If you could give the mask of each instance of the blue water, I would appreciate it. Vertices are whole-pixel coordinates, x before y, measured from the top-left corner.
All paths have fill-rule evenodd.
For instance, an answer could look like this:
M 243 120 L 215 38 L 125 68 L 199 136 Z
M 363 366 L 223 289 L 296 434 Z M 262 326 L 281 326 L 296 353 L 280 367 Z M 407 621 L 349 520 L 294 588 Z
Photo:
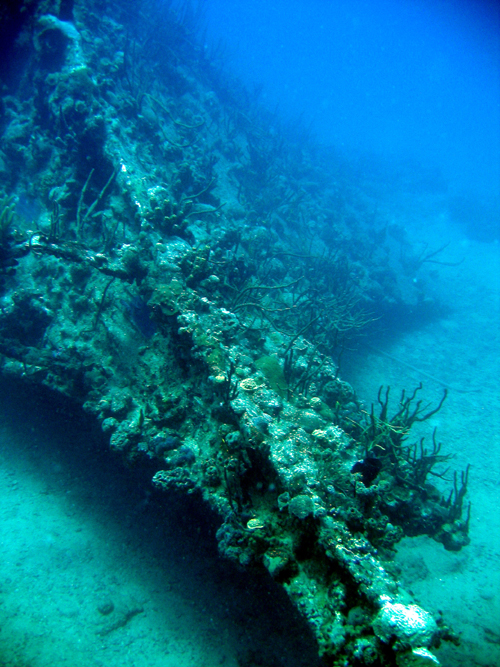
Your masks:
M 500 16 L 498 2 L 385 0 L 192 0 L 193 15 L 199 18 L 192 39 L 203 39 L 202 52 L 224 71 L 241 79 L 253 104 L 269 109 L 269 131 L 301 145 L 328 147 L 339 160 L 339 183 L 306 183 L 306 187 L 351 188 L 349 204 L 356 201 L 353 222 L 373 220 L 373 236 L 387 232 L 387 279 L 404 269 L 401 259 L 416 260 L 416 268 L 409 267 L 405 287 L 447 304 L 447 310 L 424 320 L 419 309 L 381 321 L 374 336 L 345 353 L 341 373 L 368 406 L 382 384 L 391 386 L 394 395 L 424 379 L 426 402 L 439 402 L 444 386 L 453 388 L 444 407 L 427 426 L 437 429 L 457 471 L 472 463 L 469 495 L 472 500 L 471 545 L 459 553 L 449 553 L 426 537 L 402 541 L 394 566 L 419 604 L 432 610 L 443 609 L 446 621 L 462 634 L 462 647 L 444 646 L 439 654 L 444 667 L 497 667 L 500 663 L 500 512 L 500 446 L 498 378 L 500 374 Z M 0 382 L 0 666 L 8 648 L 8 664 L 87 666 L 196 667 L 297 667 L 316 665 L 315 642 L 282 589 L 267 580 L 244 573 L 218 559 L 213 533 L 216 520 L 183 496 L 154 494 L 150 486 L 151 469 L 125 470 L 108 451 L 108 445 L 77 407 L 49 393 L 14 386 L 8 378 Z M 102 325 L 117 305 L 145 353 L 159 332 L 150 307 L 131 287 L 128 299 L 103 298 Z M 50 228 L 50 192 L 19 193 L 17 211 L 27 229 Z M 167 452 L 179 440 L 173 435 L 156 445 Z M 158 138 L 153 132 L 144 150 L 153 150 Z M 47 154 L 40 140 L 40 170 Z M 98 303 L 100 290 L 84 296 Z M 160 16 L 165 3 L 159 0 L 154 5 Z M 204 186 L 190 184 L 190 196 Z M 172 1 L 184 12 L 189 3 Z M 268 423 L 255 424 L 264 435 Z M 114 230 L 121 243 L 122 224 Z M 179 455 L 194 456 L 188 446 Z M 1 326 L 14 327 L 5 316 Z
M 212 39 L 221 38 L 227 43 L 229 56 L 227 65 L 251 84 L 262 86 L 261 101 L 291 120 L 302 116 L 303 122 L 311 127 L 319 142 L 340 148 L 349 153 L 356 151 L 399 160 L 417 160 L 428 168 L 437 167 L 453 192 L 498 201 L 500 190 L 500 11 L 498 2 L 455 0 L 440 2 L 428 0 L 232 0 L 206 0 L 204 5 Z

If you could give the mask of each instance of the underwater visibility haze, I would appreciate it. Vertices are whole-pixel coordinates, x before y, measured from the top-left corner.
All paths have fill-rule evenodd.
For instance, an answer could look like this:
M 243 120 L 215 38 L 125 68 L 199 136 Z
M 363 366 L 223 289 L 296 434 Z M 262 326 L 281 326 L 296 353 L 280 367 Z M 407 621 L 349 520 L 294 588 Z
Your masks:
M 261 88 L 261 100 L 272 110 L 278 105 L 280 113 L 292 122 L 302 116 L 303 123 L 311 129 L 319 143 L 330 145 L 353 156 L 357 150 L 366 158 L 372 155 L 386 160 L 397 169 L 398 162 L 419 163 L 427 172 L 427 185 L 438 190 L 448 186 L 453 193 L 492 198 L 500 193 L 500 133 L 499 124 L 500 84 L 500 10 L 497 2 L 472 2 L 460 0 L 445 2 L 375 0 L 371 1 L 279 0 L 268 2 L 261 0 L 210 0 L 205 3 L 209 34 L 224 40 L 231 65 L 252 86 Z
M 500 33 L 498 4 L 491 2 L 240 0 L 29 0 L 0 6 L 0 666 L 269 667 L 466 667 L 500 666 L 500 392 Z

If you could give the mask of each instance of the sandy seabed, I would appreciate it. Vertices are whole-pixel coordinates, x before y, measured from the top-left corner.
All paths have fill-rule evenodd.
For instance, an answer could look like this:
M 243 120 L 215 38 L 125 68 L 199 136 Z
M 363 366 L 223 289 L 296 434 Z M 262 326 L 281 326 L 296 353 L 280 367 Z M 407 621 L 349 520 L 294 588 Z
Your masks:
M 440 400 L 445 384 L 450 387 L 447 399 L 441 411 L 414 431 L 415 441 L 423 434 L 429 443 L 435 426 L 438 441 L 442 442 L 442 454 L 453 453 L 455 457 L 450 462 L 450 477 L 453 470 L 462 471 L 470 463 L 470 476 L 467 500 L 471 501 L 470 545 L 457 553 L 446 552 L 441 545 L 426 537 L 408 538 L 398 545 L 397 559 L 405 586 L 425 608 L 442 611 L 446 620 L 462 637 L 459 648 L 446 643 L 437 653 L 443 665 L 450 667 L 465 666 L 498 667 L 500 663 L 500 307 L 500 245 L 465 241 L 458 234 L 451 246 L 464 260 L 458 267 L 439 267 L 440 290 L 451 309 L 447 317 L 392 340 L 389 335 L 376 346 L 360 347 L 360 353 L 349 355 L 345 371 L 347 378 L 356 388 L 359 397 L 370 405 L 381 384 L 390 385 L 393 401 L 398 399 L 403 388 L 412 390 L 422 380 L 423 386 L 421 396 L 433 406 Z M 426 238 L 436 235 L 434 246 L 450 236 L 450 229 L 437 226 L 426 231 Z
M 2 387 L 0 447 L 0 666 L 44 667 L 49 665 L 195 667 L 252 665 L 297 667 L 316 664 L 313 641 L 282 591 L 266 579 L 234 571 L 231 565 L 218 559 L 210 527 L 191 501 L 175 497 L 159 499 L 118 465 L 90 425 L 67 409 L 57 414 L 28 394 L 20 395 Z M 406 539 L 399 545 L 397 560 L 403 582 L 423 607 L 440 612 L 462 639 L 460 647 L 447 644 L 437 651 L 443 666 L 500 666 L 500 371 L 500 246 L 469 242 L 457 236 L 454 247 L 466 258 L 458 267 L 439 267 L 440 289 L 452 307 L 447 317 L 393 338 L 387 335 L 347 356 L 343 373 L 369 407 L 381 384 L 391 385 L 391 395 L 396 402 L 402 388 L 412 389 L 423 380 L 422 398 L 434 405 L 442 396 L 443 384 L 452 387 L 443 408 L 414 434 L 429 437 L 435 426 L 444 452 L 456 454 L 450 466 L 460 472 L 470 462 L 471 544 L 458 553 L 446 552 L 442 546 L 425 537 Z

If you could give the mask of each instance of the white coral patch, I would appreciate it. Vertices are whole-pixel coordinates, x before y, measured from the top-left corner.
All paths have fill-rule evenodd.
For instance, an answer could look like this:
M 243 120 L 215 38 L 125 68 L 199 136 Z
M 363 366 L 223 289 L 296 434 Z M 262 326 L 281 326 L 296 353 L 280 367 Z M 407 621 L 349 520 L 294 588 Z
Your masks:
M 416 605 L 407 605 L 387 599 L 382 601 L 382 606 L 373 626 L 376 635 L 384 642 L 388 642 L 394 637 L 412 647 L 427 647 L 431 645 L 438 630 L 436 623 L 431 615 Z

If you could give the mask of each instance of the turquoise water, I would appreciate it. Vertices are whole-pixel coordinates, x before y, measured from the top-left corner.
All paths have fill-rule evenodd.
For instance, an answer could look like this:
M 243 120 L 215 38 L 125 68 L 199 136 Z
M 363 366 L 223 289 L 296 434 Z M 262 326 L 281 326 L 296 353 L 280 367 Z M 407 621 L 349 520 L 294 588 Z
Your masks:
M 472 503 L 471 544 L 457 554 L 451 554 L 426 537 L 406 538 L 398 548 L 397 562 L 402 570 L 402 581 L 424 607 L 441 610 L 450 624 L 461 634 L 461 647 L 444 646 L 437 654 L 445 665 L 478 665 L 491 667 L 500 664 L 499 630 L 500 626 L 500 570 L 498 566 L 500 554 L 500 426 L 498 422 L 500 403 L 498 390 L 500 335 L 500 246 L 467 241 L 459 235 L 454 238 L 455 247 L 467 258 L 459 267 L 447 269 L 442 287 L 453 306 L 452 312 L 441 320 L 393 339 L 389 336 L 374 349 L 349 356 L 345 374 L 368 402 L 382 381 L 396 392 L 422 379 L 426 396 L 438 400 L 444 385 L 452 387 L 442 410 L 420 432 L 429 439 L 434 426 L 445 450 L 455 453 L 451 468 L 459 470 L 471 462 L 471 478 L 469 497 Z M 425 232 L 438 241 L 442 232 L 453 238 L 452 229 L 431 218 Z
M 470 464 L 466 504 L 471 501 L 470 544 L 452 553 L 426 535 L 401 540 L 395 554 L 372 552 L 420 606 L 445 620 L 462 640 L 434 649 L 443 667 L 500 666 L 500 242 L 498 42 L 488 3 L 458 3 L 436 8 L 426 3 L 261 3 L 119 2 L 104 16 L 98 4 L 78 0 L 44 4 L 53 14 L 0 14 L 0 75 L 5 79 L 0 110 L 0 666 L 319 667 L 315 630 L 329 617 L 330 649 L 360 656 L 365 642 L 395 661 L 391 645 L 376 632 L 377 605 L 354 575 L 371 533 L 363 520 L 342 534 L 362 545 L 343 561 L 316 544 L 322 518 L 349 516 L 347 508 L 371 512 L 369 484 L 358 496 L 353 464 L 362 465 L 353 418 L 367 417 L 381 387 L 390 387 L 391 405 L 422 382 L 422 405 L 436 407 L 447 390 L 443 408 L 412 428 L 411 440 L 428 447 L 435 432 L 451 470 L 431 480 L 446 497 Z M 285 476 L 286 465 L 271 458 L 271 447 L 301 427 L 304 433 L 290 442 L 290 459 L 300 451 L 317 478 Z M 353 385 L 358 403 L 344 396 L 328 407 L 318 396 L 339 377 Z M 354 296 L 343 321 L 350 333 L 337 337 L 331 296 L 347 301 Z M 150 482 L 156 472 L 174 475 L 183 492 L 159 492 Z M 333 424 L 346 430 L 330 452 L 317 444 Z M 223 517 L 229 541 L 218 545 L 233 561 L 221 559 L 215 537 Z M 45 386 L 73 395 L 92 416 Z M 14 49 L 16 20 L 29 22 Z M 289 512 L 290 491 L 306 514 Z M 204 492 L 221 514 L 212 515 L 200 495 Z M 219 35 L 227 37 L 226 51 L 213 45 Z M 364 327 L 347 324 L 356 315 L 367 320 Z M 264 553 L 277 582 L 263 568 Z
M 0 545 L 1 619 L 0 647 L 5 665 L 128 665 L 229 665 L 252 664 L 314 665 L 314 644 L 283 593 L 266 579 L 238 572 L 228 563 L 218 560 L 211 521 L 195 503 L 184 497 L 157 497 L 149 488 L 149 476 L 126 470 L 107 450 L 106 441 L 75 407 L 33 390 L 15 391 L 4 381 L 2 389 Z M 376 350 L 361 347 L 346 358 L 344 374 L 368 404 L 382 383 L 391 385 L 394 394 L 430 373 L 438 382 L 424 377 L 426 400 L 438 400 L 444 384 L 453 386 L 442 410 L 421 430 L 426 436 L 435 426 L 447 452 L 454 451 L 453 467 L 459 470 L 472 463 L 469 496 L 472 502 L 471 544 L 456 555 L 426 537 L 404 539 L 396 560 L 404 584 L 424 607 L 442 611 L 448 623 L 461 635 L 461 647 L 444 646 L 437 654 L 444 665 L 500 665 L 500 574 L 498 563 L 500 556 L 500 464 L 498 318 L 500 303 L 500 247 L 467 241 L 458 235 L 454 241 L 467 260 L 459 267 L 447 270 L 445 290 L 455 294 L 453 313 L 445 319 L 393 339 L 380 337 Z
M 126 470 L 107 450 L 107 444 L 77 408 L 39 391 L 14 390 L 4 382 L 0 388 L 2 403 L 0 439 L 0 601 L 0 665 L 43 667 L 55 664 L 73 666 L 131 665 L 170 667 L 175 665 L 204 666 L 254 664 L 315 665 L 315 645 L 284 592 L 264 575 L 246 574 L 218 557 L 213 528 L 215 522 L 196 501 L 187 497 L 156 495 L 150 490 L 150 476 Z

